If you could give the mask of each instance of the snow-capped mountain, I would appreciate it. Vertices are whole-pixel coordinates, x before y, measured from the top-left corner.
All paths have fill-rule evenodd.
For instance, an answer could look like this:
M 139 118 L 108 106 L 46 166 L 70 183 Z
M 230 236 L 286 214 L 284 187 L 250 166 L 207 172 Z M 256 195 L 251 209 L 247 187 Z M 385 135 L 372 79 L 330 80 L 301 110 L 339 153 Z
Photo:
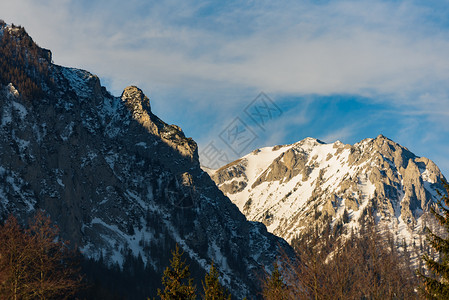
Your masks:
M 160 275 L 169 262 L 170 252 L 177 242 L 190 260 L 193 274 L 205 273 L 213 259 L 224 283 L 237 297 L 256 294 L 260 284 L 258 275 L 264 266 L 272 266 L 281 247 L 292 253 L 290 246 L 283 240 L 267 232 L 263 224 L 249 221 L 200 168 L 196 143 L 176 125 L 168 125 L 152 113 L 149 99 L 139 88 L 132 86 L 126 88 L 120 97 L 114 97 L 101 85 L 98 77 L 86 71 L 52 64 L 50 51 L 38 47 L 23 29 L 0 24 L 0 46 L 5 55 L 1 57 L 4 64 L 21 72 L 18 76 L 7 68 L 1 70 L 0 107 L 0 215 L 2 220 L 11 212 L 24 220 L 37 209 L 45 209 L 60 228 L 63 236 L 79 246 L 86 257 L 100 259 L 110 265 L 116 264 L 122 266 L 127 255 L 138 257 L 156 275 L 146 280 L 146 285 L 160 286 Z M 129 286 L 129 290 L 137 290 L 136 286 Z
M 346 228 L 357 227 L 359 218 L 366 209 L 374 209 L 381 224 L 386 224 L 398 241 L 418 245 L 423 226 L 426 222 L 428 207 L 438 199 L 436 189 L 442 190 L 441 181 L 442 175 L 438 167 L 430 160 L 424 157 L 418 157 L 402 146 L 381 135 L 374 139 L 369 138 L 353 145 L 346 145 L 338 141 L 329 145 L 313 138 L 307 138 L 295 144 L 263 148 L 255 151 L 211 173 L 212 178 L 223 192 L 229 197 L 250 220 L 263 222 L 271 232 L 290 241 L 299 233 L 310 226 L 314 226 L 324 218 L 331 217 L 333 222 L 342 222 Z

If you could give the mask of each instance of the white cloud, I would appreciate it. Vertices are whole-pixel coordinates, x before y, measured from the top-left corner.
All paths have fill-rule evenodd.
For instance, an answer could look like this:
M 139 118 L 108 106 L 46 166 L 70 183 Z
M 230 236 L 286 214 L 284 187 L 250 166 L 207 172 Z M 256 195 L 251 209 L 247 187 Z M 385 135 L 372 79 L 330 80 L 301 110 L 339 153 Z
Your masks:
M 431 92 L 449 79 L 449 41 L 447 28 L 435 28 L 434 24 L 426 19 L 427 9 L 412 4 L 380 1 L 337 1 L 316 5 L 306 1 L 301 3 L 292 2 L 282 5 L 254 5 L 250 7 L 235 7 L 197 21 L 198 10 L 204 6 L 181 1 L 150 5 L 148 17 L 143 17 L 137 10 L 144 2 L 102 1 L 83 8 L 70 1 L 44 1 L 39 3 L 20 0 L 0 6 L 9 22 L 19 22 L 26 26 L 38 42 L 53 49 L 56 62 L 70 65 L 85 66 L 111 78 L 114 91 L 120 90 L 127 80 L 139 81 L 146 85 L 160 88 L 213 89 L 216 85 L 237 88 L 250 88 L 269 92 L 306 94 L 315 93 L 323 94 L 342 93 L 373 95 L 394 94 L 400 99 Z M 237 31 L 230 22 L 242 23 L 241 32 Z M 219 28 L 220 24 L 226 25 L 230 28 Z
M 228 119 L 239 113 L 241 105 L 262 91 L 272 95 L 321 95 L 346 94 L 367 96 L 372 101 L 380 101 L 417 118 L 431 119 L 436 128 L 448 127 L 449 98 L 449 27 L 446 20 L 447 4 L 436 1 L 305 1 L 229 3 L 182 1 L 153 2 L 141 0 L 122 1 L 26 0 L 0 2 L 0 10 L 5 21 L 23 25 L 40 46 L 52 49 L 56 63 L 88 69 L 106 80 L 113 93 L 118 95 L 126 85 L 137 84 L 155 100 L 153 108 L 170 122 L 182 123 L 191 116 L 216 115 L 215 119 Z M 291 117 L 284 116 L 273 126 L 274 130 L 265 136 L 266 145 L 286 142 L 289 137 L 280 134 L 303 118 L 291 112 Z M 215 125 L 196 130 L 199 139 L 214 135 L 219 126 Z M 354 132 L 347 128 L 339 132 L 331 132 L 322 139 L 345 138 Z M 412 136 L 413 132 L 405 128 L 397 134 Z

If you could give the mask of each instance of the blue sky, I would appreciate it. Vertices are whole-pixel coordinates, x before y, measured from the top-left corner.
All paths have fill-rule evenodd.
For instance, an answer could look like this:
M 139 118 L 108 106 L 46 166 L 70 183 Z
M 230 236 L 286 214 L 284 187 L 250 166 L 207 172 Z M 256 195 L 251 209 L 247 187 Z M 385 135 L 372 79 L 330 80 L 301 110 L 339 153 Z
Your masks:
M 138 85 L 152 100 L 153 112 L 169 123 L 180 125 L 187 135 L 195 138 L 202 150 L 212 143 L 232 160 L 238 156 L 220 139 L 222 131 L 238 117 L 258 136 L 245 149 L 246 153 L 258 147 L 292 143 L 309 136 L 328 142 L 340 141 L 351 144 L 366 138 L 383 134 L 408 148 L 417 155 L 428 157 L 436 162 L 447 176 L 449 167 L 449 1 L 443 1 L 228 1 L 154 1 L 136 0 L 124 1 L 16 0 L 0 2 L 1 17 L 7 22 L 23 25 L 39 45 L 52 50 L 55 63 L 86 69 L 98 75 L 109 90 L 117 96 L 128 85 Z M 261 128 L 245 114 L 244 109 L 263 91 L 282 111 Z

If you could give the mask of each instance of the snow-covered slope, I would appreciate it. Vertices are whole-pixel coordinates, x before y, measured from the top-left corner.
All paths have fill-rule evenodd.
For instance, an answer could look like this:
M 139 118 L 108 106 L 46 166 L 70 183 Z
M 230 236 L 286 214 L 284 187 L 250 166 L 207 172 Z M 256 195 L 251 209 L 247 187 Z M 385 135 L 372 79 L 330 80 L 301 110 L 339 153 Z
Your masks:
M 210 172 L 212 178 L 223 192 L 229 197 L 250 220 L 263 222 L 271 232 L 290 241 L 305 228 L 316 225 L 329 215 L 334 223 L 342 221 L 345 209 L 349 217 L 344 227 L 358 226 L 358 218 L 369 209 L 373 209 L 376 213 L 378 220 L 390 229 L 398 241 L 404 241 L 408 244 L 419 244 L 420 234 L 427 215 L 428 206 L 437 199 L 436 189 L 441 188 L 440 178 L 443 176 L 437 166 L 427 158 L 416 156 L 407 149 L 380 134 L 376 139 L 366 139 L 354 145 L 346 145 L 338 141 L 329 145 L 313 138 L 307 138 L 295 144 L 263 148 L 255 151 L 217 170 Z

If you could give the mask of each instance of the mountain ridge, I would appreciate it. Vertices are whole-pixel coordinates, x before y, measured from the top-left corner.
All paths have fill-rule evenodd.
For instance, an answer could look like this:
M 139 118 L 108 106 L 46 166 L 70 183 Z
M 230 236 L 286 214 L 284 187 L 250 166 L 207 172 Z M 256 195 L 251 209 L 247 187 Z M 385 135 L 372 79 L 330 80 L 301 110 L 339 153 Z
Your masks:
M 212 260 L 219 271 L 223 283 L 237 297 L 257 295 L 260 289 L 260 273 L 271 268 L 282 248 L 293 257 L 293 251 L 285 241 L 267 232 L 263 224 L 248 221 L 199 166 L 197 145 L 191 138 L 187 138 L 180 127 L 163 122 L 151 110 L 151 101 L 138 87 L 126 87 L 120 97 L 114 97 L 102 86 L 98 77 L 84 70 L 59 66 L 47 61 L 45 70 L 38 72 L 41 60 L 40 49 L 21 27 L 10 31 L 11 26 L 0 25 L 0 45 L 10 59 L 6 63 L 13 63 L 19 55 L 26 58 L 18 66 L 23 74 L 18 77 L 4 69 L 1 74 L 2 84 L 0 91 L 0 181 L 0 216 L 3 220 L 11 212 L 24 221 L 37 209 L 44 209 L 61 230 L 62 237 L 79 246 L 86 258 L 104 262 L 110 267 L 125 268 L 129 257 L 141 262 L 149 271 L 147 281 L 140 286 L 124 286 L 122 291 L 137 298 L 154 296 L 163 270 L 169 264 L 170 252 L 177 242 L 191 263 L 192 272 L 197 275 L 205 274 Z M 28 94 L 29 81 L 34 85 Z
M 445 177 L 436 165 L 430 159 L 416 156 L 406 148 L 380 134 L 375 138 L 367 138 L 353 145 L 346 145 L 338 141 L 328 144 L 313 138 L 306 138 L 296 143 L 258 149 L 217 170 L 210 171 L 211 177 L 219 187 L 239 208 L 251 220 L 263 222 L 267 226 L 268 230 L 290 242 L 303 230 L 322 223 L 326 217 L 330 217 L 333 224 L 342 223 L 345 228 L 358 227 L 357 221 L 366 208 L 373 209 L 379 222 L 387 226 L 399 242 L 405 241 L 410 245 L 422 243 L 423 229 L 430 221 L 428 217 L 428 208 L 438 200 L 436 190 L 443 190 L 440 179 Z M 346 211 L 349 220 L 341 221 Z

